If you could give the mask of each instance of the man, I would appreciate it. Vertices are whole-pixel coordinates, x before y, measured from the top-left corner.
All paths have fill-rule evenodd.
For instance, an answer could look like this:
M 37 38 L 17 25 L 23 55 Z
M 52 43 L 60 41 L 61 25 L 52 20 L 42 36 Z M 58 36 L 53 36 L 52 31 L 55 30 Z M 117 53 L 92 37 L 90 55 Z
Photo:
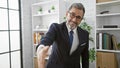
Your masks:
M 66 13 L 66 19 L 67 21 L 60 24 L 54 23 L 50 26 L 50 28 L 46 34 L 46 36 L 41 40 L 41 44 L 38 46 L 37 51 L 38 60 L 39 60 L 38 64 L 39 64 L 41 68 L 80 68 L 81 67 L 80 65 L 80 61 L 82 61 L 82 67 L 83 68 L 89 68 L 89 54 L 88 50 L 89 46 L 89 36 L 88 32 L 84 30 L 79 27 L 78 26 L 83 18 L 85 11 L 84 6 L 80 3 L 73 3 L 70 7 L 68 11 Z M 47 54 L 47 52 L 49 48 L 50 45 L 52 45 L 52 52 L 50 56 L 49 55 L 49 60 L 47 62 L 46 67 L 45 66 L 45 59 L 44 59 Z M 81 60 L 80 58 L 81 56 Z

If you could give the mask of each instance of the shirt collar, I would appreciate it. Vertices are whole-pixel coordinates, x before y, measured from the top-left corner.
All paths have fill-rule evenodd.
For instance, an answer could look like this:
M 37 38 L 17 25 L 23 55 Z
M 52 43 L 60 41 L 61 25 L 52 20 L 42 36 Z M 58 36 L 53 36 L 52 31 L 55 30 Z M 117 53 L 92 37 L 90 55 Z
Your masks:
M 70 27 L 66 22 L 66 26 L 68 30 L 69 33 L 71 31 Z M 74 29 L 73 30 L 74 34 L 78 33 L 77 32 L 77 27 Z

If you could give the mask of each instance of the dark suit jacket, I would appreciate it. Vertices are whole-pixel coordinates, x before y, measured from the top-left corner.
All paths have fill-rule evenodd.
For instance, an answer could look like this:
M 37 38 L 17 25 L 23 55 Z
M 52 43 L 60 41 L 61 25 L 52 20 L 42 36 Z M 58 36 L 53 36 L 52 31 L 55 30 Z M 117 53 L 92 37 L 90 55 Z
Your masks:
M 54 23 L 50 26 L 50 28 L 46 34 L 45 38 L 41 40 L 41 44 L 47 45 L 51 45 L 53 46 L 51 55 L 50 56 L 48 62 L 46 66 L 46 68 L 80 68 L 80 55 L 82 58 L 81 57 L 82 61 L 82 68 L 89 68 L 89 54 L 88 50 L 89 44 L 88 46 L 89 42 L 88 44 L 89 38 L 88 40 L 89 36 L 88 32 L 84 30 L 79 27 L 77 27 L 78 34 L 79 40 L 79 44 L 76 50 L 70 55 L 70 48 L 69 37 L 67 27 L 66 28 L 65 22 L 64 22 L 60 24 Z

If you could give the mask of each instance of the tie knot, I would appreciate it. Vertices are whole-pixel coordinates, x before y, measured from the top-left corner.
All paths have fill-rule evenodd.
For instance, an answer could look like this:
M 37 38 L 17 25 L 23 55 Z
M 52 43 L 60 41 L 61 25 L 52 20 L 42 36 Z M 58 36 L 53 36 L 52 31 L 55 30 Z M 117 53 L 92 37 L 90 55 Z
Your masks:
M 71 34 L 75 33 L 71 30 L 70 33 Z

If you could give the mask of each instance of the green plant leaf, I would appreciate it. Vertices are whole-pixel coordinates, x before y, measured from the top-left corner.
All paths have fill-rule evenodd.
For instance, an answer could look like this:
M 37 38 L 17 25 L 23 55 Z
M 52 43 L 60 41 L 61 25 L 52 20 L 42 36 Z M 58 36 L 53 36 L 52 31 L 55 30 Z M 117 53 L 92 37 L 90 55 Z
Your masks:
M 91 62 L 95 61 L 95 48 L 91 48 L 89 51 L 89 62 L 93 63 Z
M 89 32 L 89 36 L 91 33 L 92 27 L 88 24 L 86 22 L 84 18 L 83 20 L 79 26 L 80 27 L 85 30 Z M 89 62 L 93 63 L 91 62 L 95 61 L 95 48 L 90 48 L 89 53 Z M 90 35 L 89 37 L 89 41 L 94 42 L 94 40 Z
M 38 11 L 42 12 L 42 8 L 40 7 Z
M 89 36 L 89 40 L 94 43 L 94 39 L 93 38 Z
M 89 25 L 84 21 L 82 22 L 80 22 L 82 23 L 78 26 L 85 30 L 89 32 L 90 35 L 91 33 L 92 27 Z M 89 40 L 92 42 L 94 42 L 94 39 L 91 37 L 89 37 Z M 85 19 L 84 18 L 84 20 L 85 20 Z
M 52 5 L 51 10 L 55 10 L 55 6 L 53 6 Z
M 120 43 L 118 43 L 117 46 L 120 50 Z

